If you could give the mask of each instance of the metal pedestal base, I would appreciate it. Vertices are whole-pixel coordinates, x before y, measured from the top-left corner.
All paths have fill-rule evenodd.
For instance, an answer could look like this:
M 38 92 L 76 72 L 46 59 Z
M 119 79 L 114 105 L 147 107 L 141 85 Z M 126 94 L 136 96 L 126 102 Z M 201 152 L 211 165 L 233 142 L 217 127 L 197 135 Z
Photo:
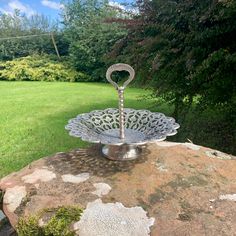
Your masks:
M 122 145 L 106 145 L 102 148 L 102 152 L 108 159 L 115 160 L 123 161 L 124 160 L 133 160 L 137 158 L 141 153 L 142 152 L 142 148 L 136 145 L 130 145 L 124 144 Z

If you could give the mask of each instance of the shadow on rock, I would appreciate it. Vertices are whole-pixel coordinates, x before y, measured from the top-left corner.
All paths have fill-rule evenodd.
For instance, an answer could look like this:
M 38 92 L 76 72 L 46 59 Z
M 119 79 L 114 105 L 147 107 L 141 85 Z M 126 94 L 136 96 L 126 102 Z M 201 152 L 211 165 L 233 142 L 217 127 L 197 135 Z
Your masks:
M 83 172 L 87 172 L 93 175 L 100 176 L 109 176 L 114 174 L 118 172 L 127 172 L 131 171 L 134 166 L 141 163 L 145 162 L 147 158 L 146 158 L 149 152 L 147 149 L 143 149 L 142 153 L 136 160 L 128 161 L 113 161 L 108 159 L 104 157 L 101 151 L 101 144 L 96 144 L 98 145 L 94 145 L 87 149 L 79 149 L 66 153 L 58 153 L 54 156 L 50 157 L 46 160 L 47 165 L 52 165 L 58 173 L 63 174 L 67 174 L 69 173 L 75 175 Z

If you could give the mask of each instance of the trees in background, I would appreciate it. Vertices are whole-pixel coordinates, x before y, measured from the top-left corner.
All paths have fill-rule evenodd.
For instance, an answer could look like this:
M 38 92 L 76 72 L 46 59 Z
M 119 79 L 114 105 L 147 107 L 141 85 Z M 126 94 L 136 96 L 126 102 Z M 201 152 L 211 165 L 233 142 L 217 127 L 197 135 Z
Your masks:
M 235 152 L 236 134 L 236 38 L 236 0 L 224 0 L 220 1 L 210 0 L 192 0 L 188 1 L 184 0 L 138 0 L 139 11 L 139 15 L 133 18 L 132 25 L 129 21 L 127 25 L 129 29 L 127 37 L 123 39 L 123 44 L 116 44 L 109 55 L 115 60 L 125 61 L 131 64 L 135 67 L 140 83 L 152 88 L 155 95 L 159 97 L 163 97 L 165 101 L 175 105 L 174 116 L 183 124 L 182 129 L 189 138 L 195 141 L 199 141 L 207 145 L 218 147 L 223 147 L 229 152 Z M 193 120 L 189 123 L 184 119 L 186 113 Z
M 111 49 L 116 42 L 126 36 L 127 30 L 123 28 L 117 23 L 113 23 L 107 22 L 107 19 L 120 15 L 121 18 L 126 16 L 121 16 L 120 12 L 110 6 L 107 0 L 90 0 L 86 1 L 78 0 L 74 0 L 65 5 L 64 14 L 64 20 L 63 22 L 65 26 L 64 30 L 66 39 L 69 43 L 69 55 L 74 64 L 77 69 L 90 75 L 94 81 L 99 81 L 104 80 L 105 71 L 107 67 L 104 57 Z
M 236 86 L 235 80 L 236 64 L 236 41 L 234 40 L 236 35 L 236 1 L 232 0 L 225 1 L 203 0 L 193 0 L 189 1 L 183 0 L 170 0 L 172 1 L 158 0 L 148 1 L 140 0 L 139 3 L 140 14 L 130 29 L 126 45 L 113 56 L 121 58 L 120 60 L 129 58 L 130 63 L 135 65 L 136 69 L 142 78 L 142 82 L 152 87 L 158 96 L 163 96 L 165 100 L 175 103 L 177 110 L 188 103 L 192 103 L 193 99 L 199 104 L 206 106 L 223 106 L 235 102 Z
M 14 58 L 31 55 L 33 53 L 42 53 L 55 54 L 55 50 L 49 33 L 54 32 L 57 43 L 61 54 L 64 55 L 67 53 L 67 47 L 66 43 L 61 36 L 62 32 L 60 32 L 57 22 L 52 21 L 48 18 L 42 15 L 34 15 L 30 17 L 27 17 L 16 10 L 13 15 L 5 14 L 0 14 L 0 60 L 10 60 Z M 28 35 L 42 35 L 37 37 L 11 38 L 13 37 L 26 36 Z
M 158 96 L 163 96 L 166 100 L 175 104 L 177 114 L 179 109 L 193 101 L 206 106 L 224 106 L 235 101 L 235 85 L 234 81 L 235 69 L 236 27 L 235 23 L 236 15 L 236 2 L 232 0 L 217 1 L 213 0 L 151 0 L 137 0 L 139 13 L 131 16 L 122 8 L 118 9 L 111 6 L 108 0 L 73 0 L 67 2 L 63 11 L 63 28 L 59 29 L 56 23 L 43 16 L 36 15 L 29 18 L 16 11 L 14 15 L 0 14 L 0 38 L 16 36 L 41 34 L 55 32 L 59 35 L 56 39 L 60 53 L 69 57 L 72 63 L 77 69 L 93 76 L 94 80 L 101 80 L 104 76 L 104 69 L 112 63 L 120 61 L 130 63 L 136 68 L 141 83 L 150 86 Z M 55 50 L 49 36 L 36 37 L 38 38 L 12 39 L 0 41 L 0 59 L 9 59 L 29 55 L 37 52 L 42 53 L 55 54 Z

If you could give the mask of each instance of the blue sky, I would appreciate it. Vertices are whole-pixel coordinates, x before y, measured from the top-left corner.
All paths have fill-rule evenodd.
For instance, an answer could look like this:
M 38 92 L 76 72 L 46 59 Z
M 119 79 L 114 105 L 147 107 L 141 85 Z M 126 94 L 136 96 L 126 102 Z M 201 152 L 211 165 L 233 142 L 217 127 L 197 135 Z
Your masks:
M 51 17 L 49 18 L 55 19 L 59 17 L 60 10 L 64 7 L 63 6 L 60 2 L 62 2 L 59 0 L 0 0 L 0 12 L 11 14 L 15 10 L 13 9 L 18 9 L 23 13 L 29 16 L 36 14 L 43 14 L 49 16 Z M 128 0 L 124 1 L 120 0 L 111 0 L 111 4 L 115 5 L 120 3 L 121 2 L 130 3 L 134 0 Z
M 57 18 L 59 15 L 60 10 L 63 6 L 64 5 L 60 4 L 60 0 L 0 0 L 0 11 L 4 13 L 8 13 L 10 14 L 15 11 L 14 10 L 14 9 L 18 9 L 23 13 L 29 16 L 36 14 L 43 14 L 51 17 L 52 18 Z

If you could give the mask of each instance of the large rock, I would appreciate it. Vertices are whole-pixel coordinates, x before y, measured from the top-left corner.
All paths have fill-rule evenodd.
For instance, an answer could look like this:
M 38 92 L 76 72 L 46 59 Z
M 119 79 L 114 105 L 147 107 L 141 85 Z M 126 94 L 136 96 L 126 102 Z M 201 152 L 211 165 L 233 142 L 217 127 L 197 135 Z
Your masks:
M 126 235 L 139 236 L 151 235 L 156 236 L 213 235 L 235 235 L 236 229 L 236 163 L 234 157 L 217 151 L 187 143 L 161 142 L 147 146 L 149 147 L 138 160 L 121 162 L 112 161 L 102 157 L 97 146 L 92 148 L 75 150 L 68 153 L 60 153 L 34 162 L 25 168 L 2 179 L 0 183 L 0 188 L 5 192 L 3 206 L 4 211 L 14 228 L 20 216 L 25 216 L 36 213 L 44 208 L 55 207 L 63 205 L 79 205 L 85 209 L 80 221 L 74 224 L 74 230 L 81 235 L 90 235 L 117 236 Z

